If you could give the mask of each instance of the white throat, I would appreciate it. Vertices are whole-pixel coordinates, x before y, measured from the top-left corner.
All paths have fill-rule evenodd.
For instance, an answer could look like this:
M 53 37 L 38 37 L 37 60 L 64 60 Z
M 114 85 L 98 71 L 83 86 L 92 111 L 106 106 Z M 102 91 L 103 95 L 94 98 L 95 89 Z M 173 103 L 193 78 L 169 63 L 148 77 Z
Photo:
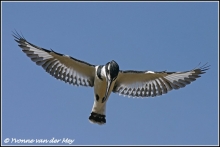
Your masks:
M 103 66 L 101 70 L 101 77 L 104 79 L 106 79 L 106 75 L 105 66 Z

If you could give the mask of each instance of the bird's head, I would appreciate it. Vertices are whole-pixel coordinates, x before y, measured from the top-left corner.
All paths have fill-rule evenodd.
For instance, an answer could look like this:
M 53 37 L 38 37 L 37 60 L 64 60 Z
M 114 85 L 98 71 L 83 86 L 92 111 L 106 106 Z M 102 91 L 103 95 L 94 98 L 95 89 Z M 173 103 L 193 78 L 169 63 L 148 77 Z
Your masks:
M 113 81 L 116 80 L 117 77 L 119 72 L 119 66 L 113 59 L 112 61 L 107 63 L 105 66 L 105 70 L 106 76 L 107 86 L 106 91 L 105 98 L 106 100 L 109 92 L 109 90 Z
M 119 67 L 117 63 L 113 60 L 112 61 L 107 63 L 105 66 L 106 77 L 108 81 L 113 81 L 117 78 L 119 71 Z

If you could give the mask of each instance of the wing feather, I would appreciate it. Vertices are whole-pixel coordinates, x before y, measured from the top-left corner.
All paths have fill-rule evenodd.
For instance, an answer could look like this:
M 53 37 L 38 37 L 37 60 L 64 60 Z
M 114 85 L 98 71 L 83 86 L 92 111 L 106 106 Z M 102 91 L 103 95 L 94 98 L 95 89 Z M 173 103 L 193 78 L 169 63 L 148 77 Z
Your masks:
M 37 46 L 29 42 L 22 36 L 16 32 L 12 35 L 15 37 L 15 41 L 18 42 L 19 46 L 26 55 L 34 62 L 38 65 L 43 67 L 44 70 L 52 76 L 67 83 L 79 86 L 79 85 L 84 86 L 89 86 L 93 87 L 94 86 L 95 66 L 86 62 L 76 59 L 67 55 L 64 55 L 56 52 L 52 50 L 51 51 Z
M 130 70 L 124 71 L 120 71 L 115 83 L 115 85 L 113 89 L 113 92 L 129 96 L 136 97 L 153 97 L 165 94 L 173 89 L 177 89 L 182 88 L 194 81 L 198 78 L 202 76 L 199 76 L 204 73 L 208 70 L 210 66 L 208 66 L 205 64 L 199 68 L 190 70 L 191 71 L 179 72 L 168 72 L 164 71 L 160 72 L 146 71 L 136 71 Z

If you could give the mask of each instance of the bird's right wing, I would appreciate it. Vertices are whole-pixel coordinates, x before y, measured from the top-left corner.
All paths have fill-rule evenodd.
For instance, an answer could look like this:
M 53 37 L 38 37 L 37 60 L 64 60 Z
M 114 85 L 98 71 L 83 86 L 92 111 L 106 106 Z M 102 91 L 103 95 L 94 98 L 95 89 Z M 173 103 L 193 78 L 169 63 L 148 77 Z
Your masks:
M 208 67 L 205 63 L 202 67 L 188 71 L 182 72 L 168 72 L 164 71 L 160 72 L 146 71 L 130 71 L 132 70 L 124 71 L 120 71 L 115 83 L 115 85 L 113 89 L 113 92 L 118 93 L 121 95 L 129 96 L 134 97 L 152 97 L 164 94 L 173 89 L 178 89 L 184 87 L 188 84 L 189 84 L 197 78 L 207 70 L 208 70 L 209 65 Z
M 65 55 L 39 47 L 27 41 L 24 37 L 20 35 L 17 32 L 12 35 L 15 37 L 15 41 L 19 43 L 18 47 L 21 47 L 23 52 L 34 62 L 38 65 L 43 67 L 48 73 L 57 79 L 59 79 L 67 83 L 72 84 L 77 86 L 81 85 L 82 86 L 88 86 L 92 87 L 94 86 L 95 66 L 80 60 L 74 58 L 67 55 Z

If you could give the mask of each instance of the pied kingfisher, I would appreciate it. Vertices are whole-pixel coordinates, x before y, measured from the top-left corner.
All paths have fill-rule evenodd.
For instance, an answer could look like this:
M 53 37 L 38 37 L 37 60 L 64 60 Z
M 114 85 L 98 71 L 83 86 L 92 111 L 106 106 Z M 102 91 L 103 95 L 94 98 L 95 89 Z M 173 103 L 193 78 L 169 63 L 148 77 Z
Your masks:
M 69 84 L 94 87 L 94 102 L 93 106 L 89 120 L 92 123 L 102 124 L 106 123 L 105 115 L 106 113 L 106 103 L 111 92 L 118 93 L 125 96 L 132 97 L 151 97 L 158 96 L 164 94 L 173 89 L 178 89 L 184 87 L 194 81 L 210 67 L 205 65 L 198 68 L 187 71 L 181 72 L 169 72 L 163 71 L 159 72 L 149 71 L 141 71 L 127 70 L 125 71 L 119 70 L 119 65 L 113 60 L 109 62 L 104 65 L 93 65 L 84 61 L 79 60 L 70 56 L 58 53 L 52 50 L 51 51 L 37 46 L 27 41 L 24 37 L 20 35 L 17 32 L 12 34 L 15 38 L 15 41 L 19 43 L 18 47 L 21 47 L 23 52 L 34 62 L 38 65 L 43 67 L 50 75 Z

